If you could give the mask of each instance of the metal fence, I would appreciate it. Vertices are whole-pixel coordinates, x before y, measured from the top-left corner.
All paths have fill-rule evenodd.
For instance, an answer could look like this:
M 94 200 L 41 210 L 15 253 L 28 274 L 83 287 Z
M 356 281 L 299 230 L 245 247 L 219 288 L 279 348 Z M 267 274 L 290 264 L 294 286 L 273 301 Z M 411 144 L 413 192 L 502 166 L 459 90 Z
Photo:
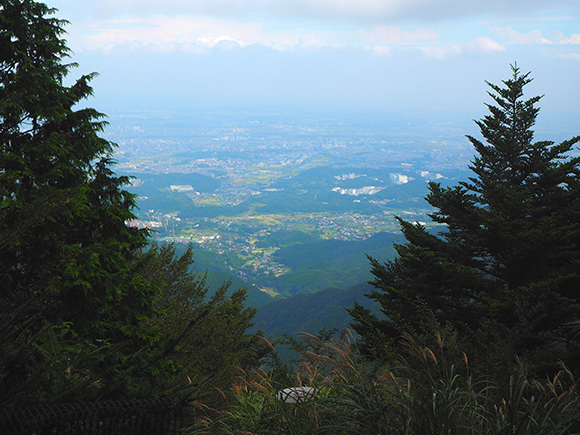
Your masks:
M 174 435 L 181 432 L 185 402 L 172 398 L 145 399 L 122 401 L 110 401 L 43 405 L 23 407 L 6 407 L 0 410 L 0 434 L 5 435 L 134 435 Z

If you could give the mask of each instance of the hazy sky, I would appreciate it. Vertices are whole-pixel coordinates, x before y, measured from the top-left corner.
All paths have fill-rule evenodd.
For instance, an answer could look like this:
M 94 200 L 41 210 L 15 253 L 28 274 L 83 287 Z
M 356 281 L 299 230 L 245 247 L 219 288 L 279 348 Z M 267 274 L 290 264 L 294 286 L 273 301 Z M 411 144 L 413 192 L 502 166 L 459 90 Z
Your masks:
M 510 76 L 509 64 L 515 62 L 525 71 L 530 71 L 535 79 L 527 94 L 547 94 L 542 101 L 543 111 L 580 113 L 580 1 L 568 0 L 48 0 L 47 5 L 60 9 L 57 16 L 70 21 L 67 38 L 80 67 L 74 74 L 96 71 L 102 75 L 94 82 L 97 101 L 108 107 L 192 107 L 214 104 L 260 105 L 266 104 L 332 108 L 404 110 L 413 109 L 467 111 L 469 118 L 483 114 L 487 90 L 484 80 L 496 83 Z

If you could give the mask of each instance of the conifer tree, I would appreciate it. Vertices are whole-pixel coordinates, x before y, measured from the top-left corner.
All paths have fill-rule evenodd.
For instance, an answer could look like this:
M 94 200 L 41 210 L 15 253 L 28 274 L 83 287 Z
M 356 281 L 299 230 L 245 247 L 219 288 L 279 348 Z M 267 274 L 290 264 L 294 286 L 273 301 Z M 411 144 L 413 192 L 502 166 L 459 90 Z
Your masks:
M 430 183 L 427 200 L 435 210 L 430 217 L 445 228 L 436 236 L 422 226 L 399 220 L 407 243 L 396 246 L 398 257 L 384 265 L 371 258 L 375 290 L 368 296 L 379 302 L 385 317 L 381 320 L 357 304 L 351 309 L 354 325 L 368 351 L 384 356 L 387 344 L 396 341 L 403 331 L 419 334 L 427 332 L 432 320 L 460 331 L 483 349 L 487 344 L 480 341 L 485 328 L 495 329 L 498 338 L 506 343 L 506 358 L 511 359 L 516 355 L 533 363 L 539 371 L 549 358 L 554 364 L 559 357 L 569 364 L 577 366 L 575 343 L 571 341 L 567 323 L 580 317 L 580 158 L 573 155 L 574 146 L 580 139 L 576 137 L 558 144 L 547 141 L 533 142 L 533 128 L 539 111 L 537 104 L 541 97 L 523 99 L 523 89 L 532 79 L 514 66 L 511 78 L 499 86 L 488 83 L 494 104 L 488 104 L 489 114 L 477 123 L 484 141 L 468 136 L 475 149 L 475 156 L 470 166 L 473 176 L 453 187 L 444 188 L 438 183 Z
M 139 258 L 135 255 L 147 242 L 148 232 L 126 226 L 126 221 L 133 218 L 134 196 L 123 189 L 129 179 L 114 175 L 111 168 L 113 144 L 99 136 L 105 125 L 102 114 L 90 108 L 76 106 L 93 93 L 89 83 L 94 75 L 85 75 L 67 86 L 65 79 L 75 64 L 66 62 L 69 54 L 63 35 L 66 22 L 53 17 L 54 10 L 32 0 L 0 0 L 0 263 L 0 389 L 4 395 L 23 395 L 44 389 L 49 397 L 59 375 L 50 371 L 60 364 L 59 370 L 67 370 L 66 361 L 84 349 L 86 362 L 92 358 L 94 368 L 107 367 L 107 373 L 77 376 L 90 383 L 90 376 L 102 376 L 101 387 L 116 376 L 113 372 L 115 364 L 128 360 L 120 344 L 130 339 L 146 347 L 158 339 L 143 325 L 143 320 L 157 314 L 155 305 L 156 287 L 134 272 Z M 109 394 L 123 387 L 111 381 Z M 32 372 L 37 373 L 39 385 L 33 386 Z M 75 345 L 67 347 L 73 337 Z M 58 343 L 63 346 L 59 355 Z
M 187 395 L 195 388 L 191 379 L 212 377 L 209 387 L 227 389 L 234 375 L 232 365 L 245 366 L 256 364 L 260 353 L 255 335 L 245 333 L 256 310 L 244 307 L 245 290 L 226 296 L 227 283 L 208 301 L 205 280 L 193 273 L 191 249 L 177 257 L 175 247 L 151 245 L 148 231 L 127 226 L 127 221 L 134 218 L 135 197 L 123 188 L 130 180 L 112 172 L 114 144 L 98 136 L 106 125 L 103 114 L 77 105 L 93 94 L 89 83 L 94 75 L 83 76 L 68 86 L 64 80 L 75 64 L 67 62 L 69 50 L 63 37 L 65 21 L 53 17 L 55 10 L 33 0 L 0 0 L 0 404 L 127 398 L 138 396 L 153 397 L 160 394 Z

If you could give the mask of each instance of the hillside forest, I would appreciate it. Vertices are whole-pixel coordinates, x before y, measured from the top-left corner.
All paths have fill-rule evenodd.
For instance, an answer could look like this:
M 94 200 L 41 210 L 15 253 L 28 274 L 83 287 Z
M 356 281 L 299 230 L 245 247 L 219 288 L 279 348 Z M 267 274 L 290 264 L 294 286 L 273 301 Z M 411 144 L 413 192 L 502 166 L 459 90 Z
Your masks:
M 492 101 L 485 116 L 476 123 L 480 136 L 467 136 L 474 150 L 467 180 L 450 185 L 429 181 L 426 199 L 434 211 L 428 214 L 436 227 L 397 218 L 403 237 L 376 237 L 385 251 L 394 250 L 393 260 L 379 260 L 377 251 L 367 252 L 371 279 L 342 293 L 330 288 L 304 297 L 333 298 L 347 306 L 351 329 L 323 329 L 315 334 L 298 330 L 272 341 L 264 330 L 252 328 L 257 310 L 246 303 L 246 289 L 229 290 L 229 280 L 209 291 L 208 276 L 192 270 L 195 249 L 155 242 L 149 229 L 126 224 L 135 219 L 137 196 L 126 189 L 131 177 L 114 172 L 116 145 L 102 137 L 107 125 L 104 114 L 86 106 L 94 73 L 70 79 L 75 66 L 64 38 L 66 21 L 55 18 L 55 10 L 35 0 L 0 0 L 0 424 L 10 424 L 10 410 L 43 404 L 92 403 L 135 399 L 178 398 L 186 415 L 179 433 L 266 434 L 571 434 L 580 432 L 580 405 L 576 380 L 580 373 L 580 161 L 577 147 L 580 135 L 560 143 L 534 140 L 533 128 L 539 113 L 540 96 L 523 96 L 532 76 L 512 64 L 510 77 L 499 84 L 488 83 Z M 297 361 L 284 361 L 276 351 L 281 345 L 296 351 Z M 299 248 L 284 253 L 295 262 L 301 261 Z M 354 302 L 353 294 L 365 293 L 365 303 Z

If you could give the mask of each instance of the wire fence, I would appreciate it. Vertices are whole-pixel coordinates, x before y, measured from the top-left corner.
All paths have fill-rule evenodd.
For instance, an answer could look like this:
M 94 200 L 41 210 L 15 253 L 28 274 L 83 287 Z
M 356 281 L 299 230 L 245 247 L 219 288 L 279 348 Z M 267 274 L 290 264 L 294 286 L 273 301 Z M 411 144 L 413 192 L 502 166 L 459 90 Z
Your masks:
M 110 401 L 43 405 L 23 407 L 6 407 L 0 410 L 0 434 L 5 435 L 139 435 L 175 435 L 180 433 L 183 423 L 184 402 L 173 398 L 163 398 L 159 399 L 143 399 L 123 401 Z

